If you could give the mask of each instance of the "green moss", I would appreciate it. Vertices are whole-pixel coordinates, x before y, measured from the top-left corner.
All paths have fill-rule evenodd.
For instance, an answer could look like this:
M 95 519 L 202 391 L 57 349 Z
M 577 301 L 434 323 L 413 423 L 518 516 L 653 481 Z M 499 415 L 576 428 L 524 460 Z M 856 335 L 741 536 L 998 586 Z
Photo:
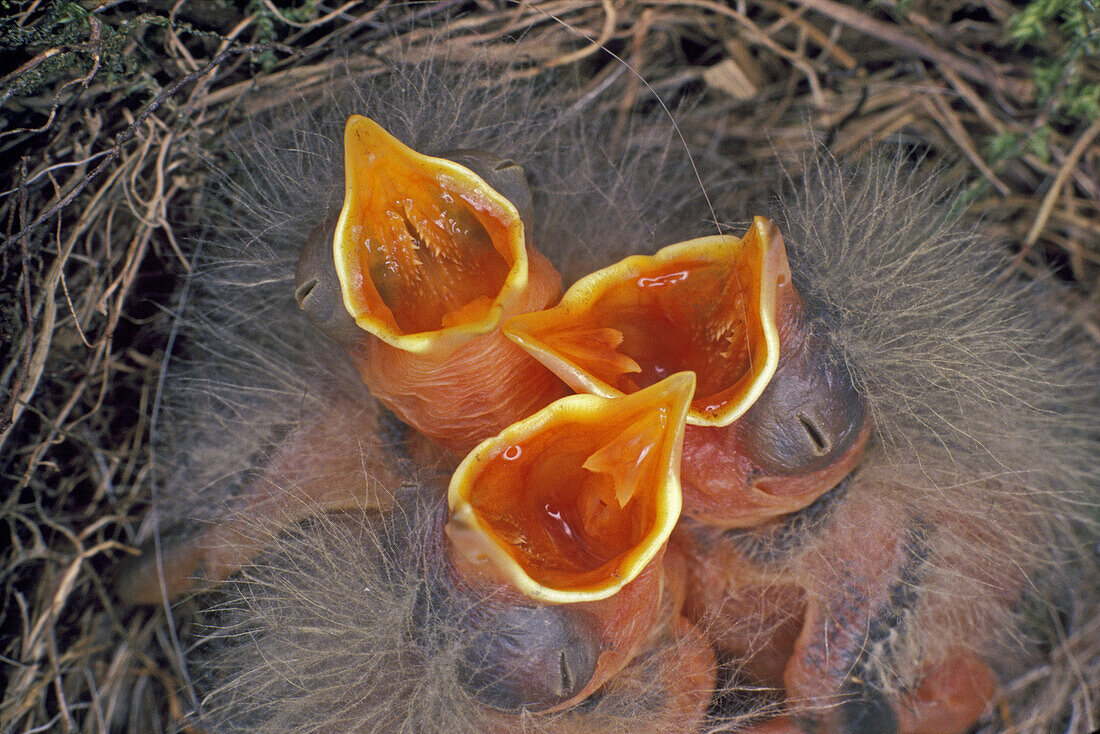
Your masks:
M 1018 42 L 1037 42 L 1042 40 L 1052 29 L 1056 29 L 1068 39 L 1092 44 L 1095 50 L 1097 42 L 1097 7 L 1089 0 L 1033 0 L 1009 20 L 1009 37 Z
M 51 95 L 50 89 L 93 74 L 110 89 L 133 89 L 156 88 L 151 75 L 164 62 L 159 38 L 149 38 L 150 30 L 170 28 L 176 35 L 206 43 L 212 48 L 224 38 L 217 33 L 200 31 L 187 24 L 153 12 L 136 15 L 93 13 L 77 2 L 57 0 L 45 4 L 21 24 L 16 21 L 16 14 L 25 10 L 30 4 L 0 0 L 4 12 L 0 18 L 0 47 L 20 50 L 27 56 L 18 63 L 33 59 L 47 50 L 54 54 L 14 78 L 4 97 L 20 96 Z
M 1050 110 L 1057 122 L 1069 125 L 1100 118 L 1100 84 L 1094 81 L 1100 56 L 1100 9 L 1093 0 L 1033 0 L 1011 18 L 1008 27 L 1008 39 L 1020 48 L 1030 44 L 1045 52 L 1031 64 L 1031 70 L 1040 102 Z
M 275 10 L 262 0 L 250 0 L 247 6 L 247 13 L 254 17 L 253 26 L 256 36 L 256 41 L 260 43 L 269 43 L 281 40 L 280 35 L 292 27 L 288 23 L 309 23 L 321 16 L 315 0 L 309 0 L 299 5 L 281 3 L 275 0 L 271 3 Z M 271 72 L 279 59 L 272 50 L 267 50 L 257 55 L 253 62 L 265 73 Z
M 993 168 L 997 169 L 1005 161 L 1015 157 L 1019 154 L 1021 147 L 1020 137 L 1010 132 L 1005 132 L 990 136 L 985 140 L 986 159 Z
M 12 49 L 23 49 L 31 58 L 49 49 L 57 49 L 56 53 L 13 79 L 10 88 L 5 90 L 5 96 L 27 96 L 36 94 L 60 73 L 82 78 L 94 70 L 96 49 L 91 46 L 92 26 L 87 13 L 81 6 L 71 2 L 55 2 L 46 6 L 43 14 L 32 23 L 21 25 L 16 23 L 14 15 L 19 9 L 15 3 L 6 3 L 4 17 L 0 19 L 0 46 Z M 102 28 L 99 44 L 100 66 L 116 73 L 125 73 L 134 67 L 120 52 L 120 43 L 111 29 Z

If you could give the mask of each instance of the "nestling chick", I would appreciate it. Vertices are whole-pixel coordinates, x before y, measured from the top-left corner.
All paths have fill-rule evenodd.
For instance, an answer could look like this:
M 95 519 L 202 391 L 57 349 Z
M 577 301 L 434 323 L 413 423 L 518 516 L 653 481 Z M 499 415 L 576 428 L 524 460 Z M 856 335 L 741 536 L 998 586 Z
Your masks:
M 1001 675 L 1021 663 L 1020 613 L 1029 603 L 1057 596 L 1076 563 L 1092 564 L 1079 532 L 1091 532 L 1089 513 L 1072 509 L 1077 502 L 1094 502 L 1097 484 L 1096 423 L 1098 392 L 1096 349 L 1069 329 L 1041 283 L 1026 286 L 1009 278 L 1002 259 L 952 216 L 951 199 L 939 200 L 934 186 L 889 159 L 871 156 L 850 170 L 824 159 L 811 166 L 805 180 L 782 201 L 776 218 L 787 239 L 794 280 L 804 298 L 809 332 L 829 340 L 831 356 L 865 401 L 875 431 L 867 455 L 847 479 L 805 511 L 756 528 L 725 531 L 685 522 L 681 538 L 692 559 L 688 614 L 713 631 L 712 637 L 748 678 L 783 687 L 794 712 L 760 731 L 843 731 L 966 732 L 978 721 Z
M 1066 585 L 1096 489 L 1097 350 L 1058 324 L 1041 287 L 1010 282 L 993 252 L 951 215 L 951 204 L 898 161 L 872 157 L 850 170 L 821 157 L 798 187 L 770 211 L 739 202 L 724 211 L 731 219 L 769 214 L 782 234 L 801 306 L 787 343 L 810 345 L 780 353 L 772 378 L 739 419 L 735 448 L 780 477 L 821 470 L 822 458 L 853 457 L 838 474 L 794 505 L 745 520 L 709 522 L 706 511 L 681 521 L 662 563 L 657 618 L 608 681 L 592 692 L 578 676 L 595 665 L 584 627 L 561 606 L 526 605 L 463 592 L 448 581 L 440 483 L 454 460 L 424 447 L 415 432 L 377 404 L 339 347 L 315 332 L 294 303 L 294 267 L 303 244 L 335 219 L 340 200 L 343 122 L 352 112 L 367 112 L 412 149 L 430 154 L 476 149 L 523 166 L 534 192 L 523 232 L 569 280 L 630 255 L 708 234 L 698 181 L 667 157 L 667 120 L 639 118 L 624 145 L 608 144 L 601 120 L 577 121 L 582 109 L 554 110 L 550 88 L 481 85 L 476 68 L 459 77 L 402 67 L 319 119 L 299 118 L 290 131 L 258 132 L 246 148 L 251 180 L 229 186 L 231 209 L 193 289 L 185 350 L 190 360 L 171 380 L 170 496 L 159 511 L 163 557 L 170 596 L 192 584 L 195 573 L 219 582 L 266 546 L 266 555 L 229 586 L 204 654 L 212 691 L 197 718 L 218 731 L 728 731 L 743 723 L 763 731 L 965 731 L 978 721 L 1000 677 L 1014 672 L 1025 600 L 1050 598 Z M 158 566 L 149 554 L 123 575 L 122 594 L 139 602 L 159 597 Z M 760 711 L 775 713 L 775 697 L 754 695 L 763 685 L 785 696 L 780 717 L 753 719 Z M 714 684 L 713 651 L 724 660 L 731 683 Z M 328 331 L 337 338 L 354 334 L 345 322 Z M 301 183 L 317 181 L 321 191 L 303 195 Z M 316 211 L 302 211 L 302 200 L 321 202 Z
M 517 602 L 514 597 L 452 582 L 456 564 L 441 533 L 439 471 L 453 468 L 448 457 L 422 450 L 415 434 L 376 404 L 354 373 L 286 298 L 268 300 L 279 307 L 245 311 L 246 298 L 266 296 L 243 278 L 220 279 L 235 252 L 231 274 L 289 272 L 285 265 L 264 260 L 296 251 L 333 215 L 323 210 L 304 217 L 291 216 L 250 244 L 234 242 L 197 284 L 194 341 L 210 348 L 211 361 L 196 360 L 176 379 L 174 458 L 227 456 L 177 468 L 172 484 L 190 493 L 166 503 L 167 532 L 161 535 L 168 596 L 222 579 L 262 548 L 314 536 L 295 530 L 295 522 L 324 511 L 360 508 L 364 519 L 344 520 L 387 552 L 374 554 L 375 568 L 353 548 L 354 557 L 307 560 L 317 549 L 306 543 L 288 554 L 297 563 L 320 563 L 335 571 L 400 580 L 387 603 L 364 599 L 341 613 L 340 580 L 326 579 L 326 619 L 351 621 L 381 649 L 393 650 L 403 665 L 376 668 L 375 700 L 365 707 L 356 693 L 307 708 L 305 700 L 280 694 L 289 708 L 262 706 L 238 719 L 237 703 L 222 708 L 216 695 L 210 708 L 214 728 L 241 726 L 286 730 L 289 718 L 310 729 L 432 728 L 453 721 L 455 730 L 514 730 L 519 723 L 549 731 L 631 729 L 643 718 L 662 728 L 698 728 L 714 688 L 713 654 L 708 643 L 680 618 L 684 576 L 682 556 L 660 552 L 635 581 L 608 599 L 570 607 Z M 432 129 L 440 120 L 401 118 L 402 111 L 418 110 L 418 83 L 435 93 L 470 88 L 470 81 L 405 68 L 355 106 L 384 118 L 391 129 L 413 128 L 408 138 L 423 150 L 469 149 L 499 142 L 546 163 L 543 181 L 578 178 L 580 158 L 546 144 L 548 130 L 561 143 L 581 126 L 533 106 L 532 90 L 494 90 L 455 100 L 458 117 L 450 128 Z M 157 558 L 152 542 L 143 556 L 119 570 L 119 595 L 137 602 L 153 601 L 160 593 Z M 291 168 L 266 177 L 288 185 L 324 177 Z M 500 371 L 487 366 L 458 387 L 468 390 L 500 378 Z M 193 387 L 210 407 L 211 396 L 225 399 L 224 408 L 193 415 Z M 305 294 L 299 267 L 298 301 L 309 308 L 324 292 L 320 280 Z M 243 200 L 255 215 L 279 216 L 275 201 Z M 342 656 L 320 652 L 300 657 L 302 664 L 337 665 Z M 601 634 L 611 636 L 592 649 L 592 621 L 608 614 Z M 370 666 L 358 661 L 348 679 L 371 680 Z M 268 228 L 237 211 L 229 218 L 257 231 Z M 581 707 L 555 713 L 537 713 L 558 708 L 580 695 L 588 699 Z M 287 424 L 289 436 L 269 430 L 266 447 L 257 438 L 271 425 Z M 313 159 L 290 155 L 275 164 L 295 166 Z M 237 396 L 270 395 L 270 402 L 236 401 Z M 212 382 L 195 377 L 207 368 L 220 372 Z M 329 334 L 348 346 L 347 332 L 329 328 Z M 220 359 L 242 368 L 238 376 L 222 369 Z M 439 704 L 408 709 L 409 702 L 438 700 Z M 415 487 L 401 489 L 394 476 L 402 476 Z M 266 184 L 252 193 L 277 197 Z M 248 658 L 238 650 L 225 658 L 234 662 Z M 286 617 L 291 635 L 304 628 Z M 479 128 L 479 121 L 492 115 L 492 128 Z M 248 694 L 268 695 L 262 682 Z M 293 676 L 292 668 L 281 664 L 280 677 Z M 395 629 L 416 633 L 391 640 Z M 330 527 L 323 517 L 307 527 Z M 266 135 L 258 144 L 270 154 Z M 337 691 L 321 686 L 322 698 Z M 225 425 L 239 420 L 246 430 Z M 410 699 L 408 685 L 420 692 Z

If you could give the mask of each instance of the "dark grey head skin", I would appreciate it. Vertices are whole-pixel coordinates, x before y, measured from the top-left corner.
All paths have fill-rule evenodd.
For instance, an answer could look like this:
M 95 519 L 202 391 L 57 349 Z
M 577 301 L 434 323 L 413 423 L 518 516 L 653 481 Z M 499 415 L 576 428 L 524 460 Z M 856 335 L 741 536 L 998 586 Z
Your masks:
M 741 419 L 744 426 L 741 448 L 765 474 L 772 476 L 798 475 L 825 468 L 850 449 L 858 437 L 866 417 L 865 401 L 856 388 L 847 365 L 825 338 L 811 335 L 783 353 L 774 377 L 759 398 Z
M 421 540 L 420 554 L 426 569 L 409 630 L 426 649 L 441 647 L 455 651 L 456 684 L 482 705 L 507 713 L 537 712 L 551 709 L 576 697 L 591 681 L 602 645 L 591 616 L 575 604 L 539 605 L 507 588 L 494 588 L 481 579 L 462 579 L 448 560 L 443 530 L 448 515 L 441 488 L 422 495 L 420 512 L 432 512 L 432 520 L 420 526 L 432 528 L 430 537 Z M 448 630 L 443 636 L 433 636 L 432 630 Z
M 343 297 L 333 258 L 333 237 L 336 224 L 334 219 L 314 230 L 307 239 L 296 266 L 294 296 L 299 307 L 320 330 L 343 347 L 351 349 L 362 343 L 366 337 L 344 306 Z
M 343 347 L 353 349 L 362 343 L 366 337 L 346 310 L 333 258 L 332 245 L 337 220 L 332 220 L 315 229 L 308 237 L 298 261 L 295 274 L 295 298 L 299 307 L 319 329 Z M 504 158 L 479 150 L 456 150 L 444 153 L 442 157 L 470 169 L 496 191 L 513 204 L 524 222 L 530 222 L 533 216 L 532 194 L 523 168 L 510 159 Z
M 469 693 L 482 703 L 495 709 L 513 713 L 543 711 L 572 699 L 582 691 L 594 674 L 599 651 L 599 643 L 583 616 L 567 604 L 551 606 L 502 606 L 489 609 L 473 608 L 468 618 L 472 631 L 468 644 L 462 650 L 458 665 L 459 680 Z

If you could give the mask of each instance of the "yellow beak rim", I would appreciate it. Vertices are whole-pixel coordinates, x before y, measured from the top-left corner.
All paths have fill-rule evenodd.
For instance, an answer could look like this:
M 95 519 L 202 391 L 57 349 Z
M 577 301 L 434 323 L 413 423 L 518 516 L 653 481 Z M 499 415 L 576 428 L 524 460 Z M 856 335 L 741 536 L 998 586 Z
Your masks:
M 469 169 L 445 159 L 423 155 L 406 146 L 370 118 L 352 114 L 345 125 L 345 199 L 333 238 L 333 255 L 345 306 L 359 327 L 396 348 L 415 353 L 437 352 L 445 355 L 474 337 L 495 331 L 528 286 L 528 261 L 523 224 L 515 207 Z M 381 223 L 365 220 L 364 208 L 373 207 L 395 217 L 391 203 L 380 200 L 383 185 L 393 185 L 394 180 L 415 180 L 430 190 L 431 196 L 461 211 L 467 219 L 485 224 L 493 245 L 508 271 L 489 305 L 476 309 L 471 317 L 435 328 L 410 331 L 401 327 L 373 284 L 370 269 L 363 262 L 364 231 Z M 413 195 L 399 190 L 398 202 L 413 201 Z M 391 177 L 384 172 L 387 166 L 395 173 Z
M 740 314 L 753 334 L 749 340 L 748 371 L 736 384 L 732 397 L 715 406 L 708 404 L 708 396 L 703 394 L 703 377 L 686 422 L 702 426 L 727 426 L 741 416 L 760 396 L 777 369 L 780 347 L 777 317 L 778 291 L 790 285 L 790 272 L 782 237 L 773 222 L 757 216 L 744 237 L 714 236 L 695 239 L 665 247 L 652 256 L 632 256 L 578 280 L 563 296 L 558 306 L 547 310 L 516 315 L 504 323 L 503 332 L 577 391 L 618 398 L 626 392 L 611 382 L 605 369 L 603 377 L 585 363 L 587 353 L 616 373 L 639 372 L 639 362 L 623 353 L 611 354 L 623 339 L 622 332 L 609 323 L 601 331 L 599 347 L 584 347 L 572 353 L 558 347 L 552 337 L 579 324 L 592 307 L 607 298 L 623 298 L 612 291 L 653 278 L 654 273 L 667 273 L 679 263 L 743 263 L 754 276 L 751 283 L 738 283 L 740 304 L 753 304 L 752 310 Z M 690 290 L 685 289 L 685 298 L 693 297 Z M 677 369 L 689 369 L 689 365 L 679 364 Z M 748 299 L 742 294 L 751 289 Z
M 469 564 L 505 581 L 530 598 L 553 604 L 594 601 L 610 597 L 635 578 L 662 550 L 678 519 L 682 503 L 679 470 L 685 420 L 695 383 L 692 373 L 679 373 L 632 395 L 610 399 L 595 395 L 574 395 L 562 399 L 479 445 L 463 460 L 453 475 L 448 490 L 450 517 L 445 530 L 453 546 Z M 527 449 L 531 438 L 575 423 L 595 438 L 595 446 L 580 448 L 580 454 L 587 457 L 576 476 L 598 475 L 607 468 L 630 464 L 618 460 L 622 453 L 642 446 L 635 473 L 647 486 L 630 485 L 631 468 L 624 466 L 623 477 L 609 479 L 627 521 L 642 528 L 626 549 L 590 570 L 576 574 L 555 574 L 552 581 L 534 567 L 533 556 L 526 556 L 524 548 L 499 530 L 513 523 L 526 523 L 526 518 L 509 515 L 502 520 L 487 517 L 477 493 L 477 480 L 501 475 L 494 474 L 518 448 Z M 531 497 L 509 497 L 509 503 L 542 505 L 543 497 L 534 478 L 539 471 L 520 466 L 530 483 L 520 482 L 521 491 L 529 492 Z M 636 441 L 633 432 L 638 426 L 653 427 L 660 424 L 659 437 L 647 432 Z M 627 427 L 621 434 L 607 436 L 600 421 Z M 624 512 L 634 502 L 650 503 L 632 515 Z M 553 476 L 569 487 L 574 486 L 567 471 Z M 566 432 L 561 441 L 575 447 L 579 441 Z M 525 533 L 534 549 L 537 532 Z M 647 518 L 645 523 L 634 522 L 640 517 Z

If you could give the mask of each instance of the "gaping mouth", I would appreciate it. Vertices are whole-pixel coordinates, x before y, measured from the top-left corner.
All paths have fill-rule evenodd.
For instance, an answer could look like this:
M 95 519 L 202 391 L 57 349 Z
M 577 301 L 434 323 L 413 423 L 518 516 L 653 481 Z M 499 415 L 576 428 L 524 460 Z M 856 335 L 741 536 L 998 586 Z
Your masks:
M 516 208 L 469 169 L 447 160 L 425 156 L 410 149 L 369 118 L 353 114 L 345 127 L 346 196 L 334 237 L 334 257 L 345 306 L 360 327 L 392 345 L 415 353 L 434 348 L 453 349 L 473 336 L 494 331 L 527 284 L 528 263 L 523 226 Z
M 610 397 L 635 392 L 676 372 L 688 370 L 697 374 L 698 385 L 687 420 L 693 425 L 728 426 L 753 404 L 771 378 L 778 364 L 779 338 L 776 320 L 777 305 L 792 285 L 782 238 L 772 221 L 758 216 L 744 237 L 718 236 L 701 238 L 666 247 L 653 256 L 633 256 L 577 281 L 555 308 L 516 316 L 505 322 L 504 333 L 522 346 L 576 390 Z
M 553 603 L 588 601 L 610 597 L 639 573 L 661 550 L 678 518 L 681 505 L 679 467 L 685 420 L 695 381 L 691 374 L 682 372 L 626 398 L 610 399 L 592 395 L 576 395 L 564 398 L 479 445 L 458 467 L 449 486 L 450 519 L 446 529 L 453 545 L 470 564 L 491 565 L 525 595 Z

